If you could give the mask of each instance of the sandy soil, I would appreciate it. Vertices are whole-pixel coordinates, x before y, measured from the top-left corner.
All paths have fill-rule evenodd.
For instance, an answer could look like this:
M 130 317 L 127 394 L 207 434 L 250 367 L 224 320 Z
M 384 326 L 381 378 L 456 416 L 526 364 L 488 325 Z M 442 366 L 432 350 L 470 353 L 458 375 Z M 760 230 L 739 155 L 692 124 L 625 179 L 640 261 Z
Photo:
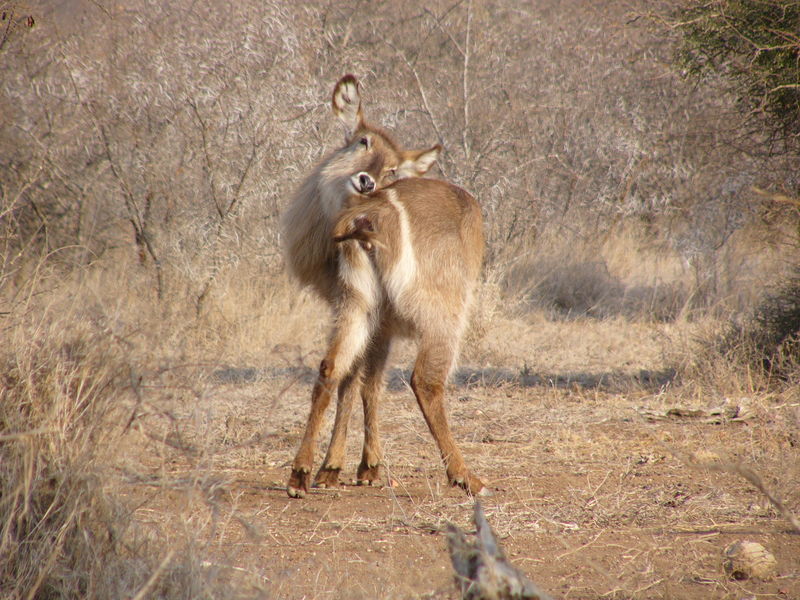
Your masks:
M 674 337 L 666 328 L 613 322 L 554 323 L 497 321 L 488 340 L 513 331 L 505 345 L 485 340 L 468 354 L 449 391 L 451 425 L 471 467 L 495 492 L 482 503 L 512 562 L 557 598 L 800 598 L 800 537 L 757 490 L 738 476 L 701 467 L 727 460 L 747 464 L 796 512 L 800 512 L 797 394 L 750 397 L 699 397 L 672 382 L 663 358 Z M 362 443 L 360 413 L 353 416 L 348 443 L 349 467 L 338 490 L 312 490 L 304 500 L 290 500 L 283 489 L 306 417 L 317 347 L 312 346 L 290 357 L 281 348 L 257 367 L 206 365 L 162 379 L 164 401 L 140 405 L 117 472 L 141 527 L 154 526 L 195 539 L 206 551 L 203 567 L 230 579 L 232 585 L 277 598 L 457 598 L 443 532 L 448 521 L 470 530 L 472 499 L 447 486 L 441 462 L 407 384 L 408 371 L 393 369 L 381 417 L 386 466 L 381 487 L 357 487 L 352 482 Z M 737 539 L 761 542 L 777 558 L 777 576 L 768 580 L 731 580 L 722 570 L 723 549 Z M 406 364 L 409 350 L 401 348 L 398 365 Z

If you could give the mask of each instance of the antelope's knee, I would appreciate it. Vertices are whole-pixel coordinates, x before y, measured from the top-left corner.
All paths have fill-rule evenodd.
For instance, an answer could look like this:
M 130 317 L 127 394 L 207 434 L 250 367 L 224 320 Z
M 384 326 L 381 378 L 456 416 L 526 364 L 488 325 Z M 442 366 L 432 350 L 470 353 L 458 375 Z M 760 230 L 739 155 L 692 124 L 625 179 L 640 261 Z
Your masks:
M 443 393 L 444 385 L 439 380 L 432 380 L 426 377 L 415 370 L 412 375 L 411 382 L 412 391 L 418 396 L 428 397 L 434 395 Z
M 326 358 L 321 361 L 319 369 L 319 377 L 321 381 L 326 382 L 330 380 L 332 376 L 334 368 L 334 362 L 331 358 Z

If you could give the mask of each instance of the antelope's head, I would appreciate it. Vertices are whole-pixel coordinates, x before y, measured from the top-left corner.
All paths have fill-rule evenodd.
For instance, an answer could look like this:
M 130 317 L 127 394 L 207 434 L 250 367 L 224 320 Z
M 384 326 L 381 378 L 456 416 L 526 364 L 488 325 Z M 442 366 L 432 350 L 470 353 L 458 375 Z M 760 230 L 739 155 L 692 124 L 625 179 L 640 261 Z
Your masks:
M 358 80 L 352 75 L 345 75 L 335 86 L 332 98 L 332 109 L 345 131 L 345 145 L 333 154 L 323 167 L 322 174 L 326 185 L 337 187 L 342 199 L 352 194 L 367 194 L 383 188 L 402 178 L 422 176 L 430 169 L 441 151 L 441 146 L 437 145 L 423 150 L 402 150 L 387 131 L 366 121 L 363 112 Z M 330 207 L 336 211 L 340 207 Z

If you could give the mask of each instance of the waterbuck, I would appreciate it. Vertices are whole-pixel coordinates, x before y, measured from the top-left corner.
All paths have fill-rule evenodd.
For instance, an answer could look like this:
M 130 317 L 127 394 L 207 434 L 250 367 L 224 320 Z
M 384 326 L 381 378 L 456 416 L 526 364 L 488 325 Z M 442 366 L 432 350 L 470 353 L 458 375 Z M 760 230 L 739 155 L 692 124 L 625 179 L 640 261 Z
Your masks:
M 410 151 L 401 149 L 388 132 L 364 120 L 358 81 L 353 75 L 346 75 L 337 82 L 332 95 L 332 109 L 345 129 L 345 145 L 326 156 L 302 182 L 282 216 L 281 229 L 284 254 L 290 273 L 304 286 L 309 286 L 333 306 L 338 298 L 337 252 L 331 237 L 333 222 L 346 200 L 351 194 L 368 193 L 399 179 L 424 175 L 434 163 L 441 148 L 437 145 L 425 150 Z
M 291 497 L 303 497 L 309 488 L 315 448 L 323 416 L 333 394 L 338 390 L 337 412 L 329 449 L 314 482 L 321 487 L 336 485 L 344 460 L 346 432 L 355 397 L 360 393 L 364 405 L 365 442 L 357 477 L 359 483 L 371 483 L 378 477 L 381 460 L 377 413 L 391 341 L 397 337 L 412 337 L 419 348 L 411 385 L 445 463 L 449 481 L 474 494 L 485 489 L 480 480 L 470 475 L 450 431 L 444 408 L 444 386 L 455 361 L 482 260 L 484 247 L 480 206 L 466 191 L 441 181 L 411 178 L 426 173 L 438 154 L 439 147 L 413 152 L 399 151 L 385 132 L 364 123 L 356 79 L 346 75 L 334 89 L 333 107 L 348 132 L 347 145 L 324 160 L 300 188 L 283 220 L 287 262 L 299 280 L 312 287 L 333 306 L 336 316 L 335 329 L 312 394 L 312 404 L 303 440 L 295 458 L 287 490 Z M 291 229 L 296 224 L 302 235 Z

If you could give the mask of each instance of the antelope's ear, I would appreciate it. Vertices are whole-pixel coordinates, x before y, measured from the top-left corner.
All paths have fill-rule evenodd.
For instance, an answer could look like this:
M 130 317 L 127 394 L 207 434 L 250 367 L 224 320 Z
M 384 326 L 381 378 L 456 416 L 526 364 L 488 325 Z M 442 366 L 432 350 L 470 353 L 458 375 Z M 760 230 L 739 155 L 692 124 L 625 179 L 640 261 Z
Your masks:
M 333 111 L 344 127 L 346 140 L 349 140 L 353 134 L 363 122 L 363 114 L 359 89 L 359 83 L 356 77 L 351 74 L 347 74 L 338 81 L 334 89 L 332 97 L 332 105 Z
M 419 177 L 425 174 L 432 166 L 438 157 L 442 149 L 441 145 L 438 144 L 429 149 L 413 151 L 405 151 L 401 162 L 398 168 L 398 178 L 402 178 Z

